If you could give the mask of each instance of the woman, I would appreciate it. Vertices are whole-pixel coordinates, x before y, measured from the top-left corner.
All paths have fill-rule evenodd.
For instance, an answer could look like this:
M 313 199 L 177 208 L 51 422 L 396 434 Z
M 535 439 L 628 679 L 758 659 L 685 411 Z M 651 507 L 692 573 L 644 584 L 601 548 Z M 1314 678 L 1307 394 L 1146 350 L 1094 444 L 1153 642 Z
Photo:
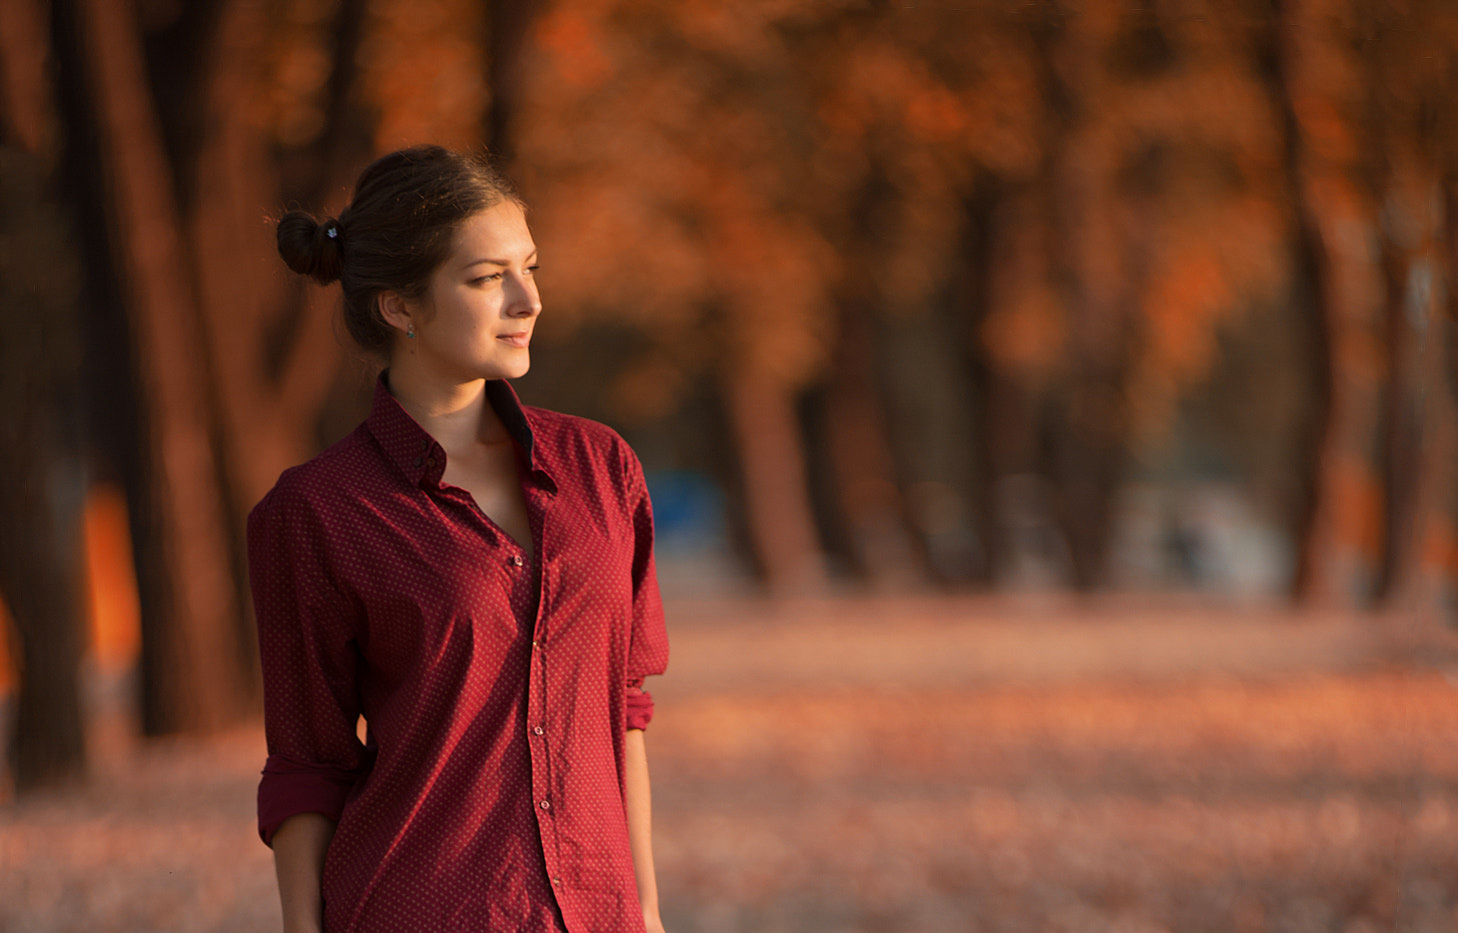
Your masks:
M 249 517 L 249 551 L 264 678 L 268 756 L 259 790 L 259 832 L 274 851 L 286 931 L 661 931 L 651 854 L 648 775 L 642 732 L 653 712 L 642 679 L 665 670 L 667 644 L 653 564 L 651 510 L 637 458 L 615 432 L 592 421 L 521 405 L 506 381 L 528 371 L 530 338 L 541 308 L 536 284 L 537 254 L 518 197 L 485 160 L 427 146 L 386 155 L 363 171 L 350 205 L 335 222 L 292 211 L 277 224 L 279 251 L 290 267 L 323 283 L 341 281 L 347 326 L 359 345 L 385 359 L 369 417 L 353 433 L 307 464 L 286 471 Z M 368 725 L 363 743 L 355 735 L 359 717 Z

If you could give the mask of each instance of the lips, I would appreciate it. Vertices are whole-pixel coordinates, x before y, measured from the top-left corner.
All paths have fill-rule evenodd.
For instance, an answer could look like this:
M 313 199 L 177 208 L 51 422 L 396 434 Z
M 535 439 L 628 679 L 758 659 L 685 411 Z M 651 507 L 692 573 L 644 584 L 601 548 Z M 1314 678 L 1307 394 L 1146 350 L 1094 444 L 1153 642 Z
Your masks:
M 531 333 L 527 331 L 517 333 L 500 335 L 496 338 L 514 347 L 521 348 L 526 348 L 529 346 Z

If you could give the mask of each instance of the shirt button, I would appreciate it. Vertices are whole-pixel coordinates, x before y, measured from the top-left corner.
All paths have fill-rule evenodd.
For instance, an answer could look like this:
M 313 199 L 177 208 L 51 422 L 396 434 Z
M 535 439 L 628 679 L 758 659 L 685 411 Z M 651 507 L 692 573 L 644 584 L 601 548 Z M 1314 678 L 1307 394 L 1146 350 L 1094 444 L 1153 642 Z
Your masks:
M 545 810 L 550 809 L 550 801 L 545 799 L 540 802 L 540 807 Z
M 552 883 L 556 885 L 561 885 L 561 877 L 552 877 Z
M 536 726 L 533 730 L 534 734 L 539 736 L 544 734 L 544 729 L 540 726 Z
M 524 558 L 520 555 L 513 555 L 511 559 L 511 563 L 513 566 L 520 567 L 524 565 Z
M 418 457 L 414 459 L 414 464 L 417 468 L 421 466 L 423 462 L 423 458 Z

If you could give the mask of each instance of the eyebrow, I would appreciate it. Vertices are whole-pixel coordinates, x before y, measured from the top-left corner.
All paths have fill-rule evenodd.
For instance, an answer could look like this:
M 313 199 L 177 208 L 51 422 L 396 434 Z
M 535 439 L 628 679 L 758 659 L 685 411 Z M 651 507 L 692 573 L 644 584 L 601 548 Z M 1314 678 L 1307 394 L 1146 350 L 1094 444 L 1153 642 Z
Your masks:
M 482 264 L 487 264 L 506 267 L 512 264 L 509 260 L 488 258 L 484 258 L 471 261 L 463 265 L 462 269 L 468 269 L 474 266 Z M 538 256 L 538 251 L 535 250 L 527 256 L 527 261 L 535 260 Z

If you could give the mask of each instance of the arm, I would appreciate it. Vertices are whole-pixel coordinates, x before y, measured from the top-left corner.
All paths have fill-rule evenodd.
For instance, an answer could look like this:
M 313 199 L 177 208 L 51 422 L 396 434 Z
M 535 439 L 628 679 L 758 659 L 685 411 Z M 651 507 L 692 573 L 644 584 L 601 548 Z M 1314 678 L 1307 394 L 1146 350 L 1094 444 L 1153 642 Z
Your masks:
M 669 656 L 662 603 L 654 568 L 652 510 L 640 463 L 624 443 L 624 469 L 628 490 L 627 499 L 634 529 L 635 545 L 632 565 L 633 625 L 626 667 L 627 679 L 627 709 L 624 757 L 624 793 L 630 848 L 647 933 L 663 933 L 651 844 L 651 800 L 649 774 L 643 730 L 653 716 L 652 696 L 642 689 L 644 678 L 664 673 Z
M 651 843 L 651 794 L 644 733 L 642 729 L 630 729 L 626 732 L 625 755 L 625 800 L 629 838 L 639 897 L 648 933 L 664 933 L 659 913 L 658 898 Z
M 368 768 L 367 754 L 356 733 L 359 716 L 353 605 L 331 583 L 327 565 L 332 535 L 309 500 L 281 481 L 248 517 L 249 560 L 264 691 L 264 721 L 268 752 L 258 790 L 259 837 L 273 849 L 285 933 L 317 933 L 322 927 L 322 870 L 326 852 L 350 790 Z
M 320 933 L 322 929 L 322 901 L 321 886 L 324 857 L 335 830 L 335 823 L 324 815 L 316 813 L 300 813 L 286 819 L 275 832 L 272 840 L 278 886 L 282 908 L 284 933 Z

